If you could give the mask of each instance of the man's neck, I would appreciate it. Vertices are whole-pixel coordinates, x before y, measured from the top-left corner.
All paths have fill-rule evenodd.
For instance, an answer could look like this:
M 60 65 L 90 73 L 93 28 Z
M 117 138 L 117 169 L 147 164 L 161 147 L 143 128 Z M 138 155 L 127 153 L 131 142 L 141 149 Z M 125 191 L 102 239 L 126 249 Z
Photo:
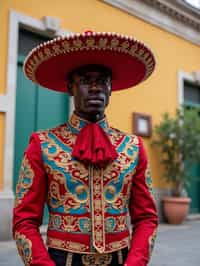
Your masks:
M 95 123 L 104 118 L 105 116 L 104 112 L 103 114 L 96 113 L 98 114 L 92 114 L 80 113 L 76 111 L 75 110 L 75 114 L 81 118 L 90 122 Z

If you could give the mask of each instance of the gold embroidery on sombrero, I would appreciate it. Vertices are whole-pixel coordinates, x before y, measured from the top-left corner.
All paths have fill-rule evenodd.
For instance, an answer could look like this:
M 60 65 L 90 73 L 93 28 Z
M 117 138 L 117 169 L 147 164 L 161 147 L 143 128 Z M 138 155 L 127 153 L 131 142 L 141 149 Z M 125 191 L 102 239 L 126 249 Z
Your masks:
M 32 184 L 34 176 L 34 172 L 26 155 L 25 155 L 22 161 L 21 167 L 20 170 L 18 182 L 16 187 L 16 191 L 15 206 L 16 208 L 22 201 L 22 200 L 29 190 Z
M 32 243 L 25 235 L 21 234 L 18 232 L 15 233 L 15 238 L 17 247 L 19 254 L 22 258 L 24 262 L 25 265 L 28 266 L 31 264 L 32 258 Z
M 149 257 L 151 257 L 155 243 L 155 241 L 157 234 L 157 230 L 154 230 L 153 234 L 149 237 Z
M 38 66 L 43 62 L 56 55 L 60 55 L 74 51 L 78 51 L 94 49 L 99 50 L 112 50 L 127 54 L 131 55 L 130 56 L 138 58 L 144 64 L 146 68 L 146 72 L 143 80 L 145 80 L 151 73 L 154 67 L 155 63 L 153 58 L 149 51 L 145 49 L 145 45 L 138 41 L 133 39 L 124 40 L 126 36 L 121 36 L 120 42 L 112 33 L 107 35 L 108 37 L 98 38 L 98 34 L 91 36 L 86 36 L 84 40 L 80 40 L 78 37 L 72 41 L 70 41 L 70 37 L 60 37 L 56 39 L 47 42 L 41 45 L 29 54 L 28 63 L 30 64 L 27 69 L 25 66 L 25 71 L 28 77 L 33 81 L 37 83 L 37 80 L 35 76 L 35 71 Z M 56 40 L 58 42 L 55 44 Z M 113 36 L 112 38 L 109 37 Z
M 107 44 L 108 40 L 107 38 L 100 38 L 99 43 L 99 48 L 102 49 L 100 48 L 105 49 Z
M 112 255 L 110 254 L 96 254 L 98 255 L 94 254 L 95 255 L 91 254 L 85 254 L 81 256 L 81 259 L 84 266 L 106 266 L 110 265 L 110 264 L 112 260 Z

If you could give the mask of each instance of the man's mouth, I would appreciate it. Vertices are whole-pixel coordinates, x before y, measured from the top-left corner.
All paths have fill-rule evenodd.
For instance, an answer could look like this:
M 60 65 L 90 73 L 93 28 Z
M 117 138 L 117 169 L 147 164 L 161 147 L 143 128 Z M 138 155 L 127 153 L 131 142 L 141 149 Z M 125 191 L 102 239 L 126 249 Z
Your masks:
M 104 101 L 104 99 L 102 98 L 89 98 L 85 101 L 88 103 L 94 105 L 102 105 L 102 104 Z

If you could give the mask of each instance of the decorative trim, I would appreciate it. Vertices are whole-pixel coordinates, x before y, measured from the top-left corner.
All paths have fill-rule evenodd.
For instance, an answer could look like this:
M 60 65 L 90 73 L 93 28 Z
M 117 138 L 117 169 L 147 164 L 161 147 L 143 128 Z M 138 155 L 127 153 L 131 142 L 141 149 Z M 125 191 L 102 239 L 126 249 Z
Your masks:
M 153 71 L 155 64 L 155 60 L 153 55 L 150 49 L 141 42 L 127 36 L 114 33 L 110 33 L 92 32 L 90 33 L 75 34 L 65 37 L 59 37 L 53 40 L 45 42 L 44 44 L 39 45 L 29 53 L 25 61 L 24 66 L 24 71 L 28 78 L 37 84 L 42 85 L 42 81 L 37 80 L 36 73 L 42 63 L 43 64 L 49 61 L 57 56 L 61 57 L 74 52 L 88 51 L 88 53 L 91 51 L 107 51 L 115 53 L 126 54 L 135 59 L 136 58 L 145 65 L 146 71 L 142 81 L 148 78 Z
M 104 218 L 105 209 L 103 197 L 103 169 L 99 170 L 101 171 L 100 177 L 98 173 L 100 171 L 95 169 L 94 170 L 93 166 L 90 166 L 89 171 L 89 177 L 91 181 L 91 189 L 92 213 L 92 229 L 93 245 L 95 248 L 99 253 L 103 253 L 105 250 L 105 222 Z
M 15 238 L 18 251 L 19 254 L 23 260 L 24 264 L 27 266 L 31 265 L 32 259 L 32 242 L 24 235 L 19 232 L 16 232 L 15 234 Z
M 67 239 L 64 240 L 48 236 L 48 232 L 47 234 L 47 238 L 46 243 L 48 247 L 60 249 L 65 250 L 69 252 L 75 253 L 90 254 L 101 254 L 98 252 L 92 252 L 90 251 L 90 247 L 87 243 L 85 244 L 77 242 L 72 241 Z M 106 244 L 105 254 L 107 253 L 114 252 L 127 247 L 130 245 L 130 236 L 126 237 L 121 240 L 116 241 L 112 242 Z
M 27 156 L 25 154 L 25 158 L 24 156 L 21 167 L 19 176 L 18 183 L 16 187 L 16 194 L 15 205 L 15 209 L 22 201 L 22 200 L 26 194 L 27 194 L 29 190 L 32 185 L 34 176 L 34 172 L 29 161 Z
M 31 17 L 15 11 L 11 9 L 9 20 L 8 50 L 7 65 L 7 82 L 6 84 L 7 92 L 5 96 L 0 96 L 0 112 L 6 112 L 5 134 L 4 153 L 3 178 L 3 182 L 4 186 L 2 191 L 7 193 L 4 195 L 9 195 L 13 197 L 13 191 L 12 187 L 13 179 L 13 166 L 14 150 L 15 112 L 16 85 L 17 67 L 17 58 L 19 31 L 19 26 L 23 24 L 23 27 L 32 31 L 38 33 L 52 37 L 59 36 L 65 36 L 71 32 L 60 29 L 53 35 L 46 29 L 43 20 L 38 20 Z M 70 102 L 70 107 L 73 108 L 72 99 Z M 70 114 L 72 111 L 70 109 Z
M 81 257 L 81 259 L 83 266 L 88 266 L 92 265 L 97 266 L 106 266 L 111 265 L 112 258 L 112 254 L 108 254 L 110 253 L 106 254 L 96 254 L 98 255 L 94 254 L 95 255 L 91 254 L 83 254 Z
M 73 256 L 74 254 L 70 252 L 68 252 L 66 261 L 66 265 L 64 266 L 72 266 Z
M 170 1 L 160 0 L 100 0 L 118 8 L 122 9 L 130 14 L 140 18 L 147 22 L 160 27 L 191 42 L 195 44 L 200 45 L 200 12 L 192 7 L 188 4 L 183 1 L 179 0 Z
M 154 247 L 157 234 L 157 230 L 154 230 L 153 234 L 149 237 L 149 257 L 151 258 L 153 250 Z

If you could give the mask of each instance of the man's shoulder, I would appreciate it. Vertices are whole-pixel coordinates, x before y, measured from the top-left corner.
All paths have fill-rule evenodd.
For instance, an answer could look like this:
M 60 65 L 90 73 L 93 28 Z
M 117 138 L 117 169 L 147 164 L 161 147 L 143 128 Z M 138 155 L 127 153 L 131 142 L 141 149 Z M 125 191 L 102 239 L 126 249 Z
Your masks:
M 133 134 L 128 133 L 120 130 L 114 127 L 110 127 L 110 133 L 112 136 L 116 136 L 116 137 L 120 138 L 120 137 L 124 139 L 126 138 L 127 140 L 129 139 L 132 143 L 137 144 L 139 143 L 139 137 Z
M 39 130 L 35 132 L 39 137 L 41 139 L 45 138 L 43 137 L 47 137 L 51 134 L 55 135 L 59 135 L 63 134 L 64 130 L 66 133 L 67 129 L 66 124 L 61 124 L 59 125 L 51 128 Z

